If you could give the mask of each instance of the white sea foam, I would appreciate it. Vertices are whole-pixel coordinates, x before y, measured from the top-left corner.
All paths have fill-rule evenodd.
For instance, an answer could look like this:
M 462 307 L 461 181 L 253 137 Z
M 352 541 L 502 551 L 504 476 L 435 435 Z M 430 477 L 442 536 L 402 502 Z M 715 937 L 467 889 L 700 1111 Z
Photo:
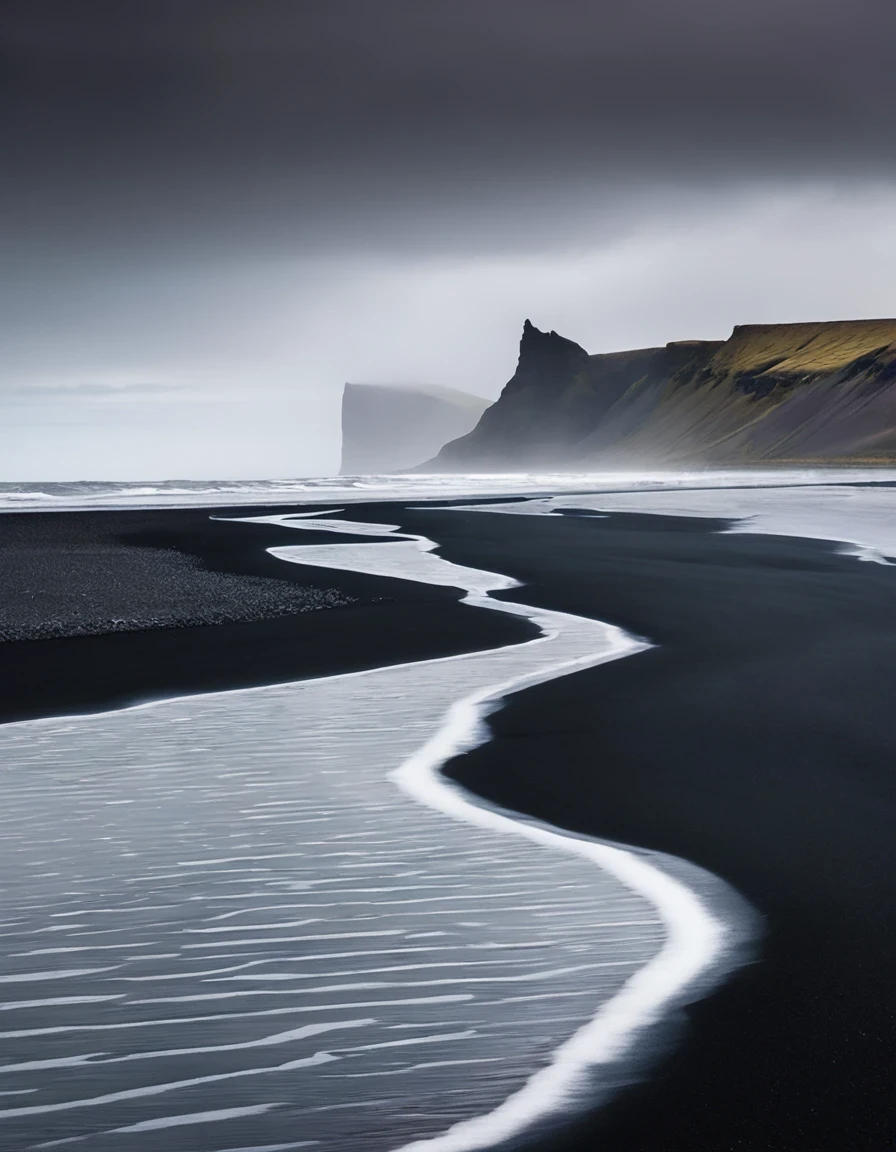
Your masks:
M 816 486 L 780 486 L 775 487 L 711 487 L 692 490 L 634 491 L 553 496 L 530 501 L 468 506 L 464 510 L 522 515 L 552 514 L 571 509 L 590 510 L 599 513 L 622 512 L 731 520 L 725 532 L 788 536 L 840 542 L 845 553 L 862 560 L 888 564 L 896 560 L 896 488 L 885 484 L 868 485 L 827 483 Z M 891 482 L 896 482 L 896 470 L 885 474 Z M 859 478 L 868 482 L 868 474 Z
M 313 1140 L 311 1141 L 305 1141 L 260 1145 L 256 1145 L 249 1147 L 221 1149 L 220 1152 L 289 1152 L 291 1150 L 319 1145 L 319 1141 Z
M 33 972 L 0 975 L 0 983 L 16 983 L 41 982 L 52 980 L 68 979 L 73 976 L 90 975 L 114 970 L 114 966 L 108 967 L 73 969 Z
M 137 1088 L 108 1093 L 95 1097 L 62 1101 L 55 1103 L 0 1110 L 0 1117 L 11 1118 L 47 1114 L 84 1108 L 159 1095 L 172 1091 L 241 1078 L 268 1075 L 278 1072 L 289 1071 L 304 1067 L 311 1067 L 338 1059 L 325 1052 L 318 1052 L 310 1056 L 279 1065 L 245 1069 L 170 1082 L 147 1085 Z
M 490 592 L 520 586 L 508 576 L 457 566 L 434 555 L 436 543 L 418 535 L 403 534 L 398 542 L 272 547 L 271 553 L 287 561 L 465 588 L 465 603 L 527 617 L 541 628 L 541 638 L 513 647 L 516 657 L 510 678 L 475 691 L 449 708 L 437 733 L 393 774 L 400 787 L 424 805 L 461 820 L 505 835 L 522 836 L 553 848 L 583 856 L 655 905 L 667 931 L 664 947 L 601 1006 L 595 1017 L 556 1050 L 550 1063 L 530 1078 L 524 1087 L 487 1114 L 455 1123 L 445 1133 L 402 1146 L 401 1152 L 471 1152 L 516 1136 L 561 1108 L 587 1080 L 590 1070 L 619 1060 L 633 1046 L 638 1034 L 657 1020 L 718 963 L 730 941 L 728 927 L 697 893 L 645 856 L 614 845 L 572 836 L 477 802 L 439 771 L 449 759 L 488 740 L 484 719 L 510 693 L 572 671 L 645 650 L 649 645 L 613 626 L 578 617 L 492 599 Z M 271 516 L 252 518 L 253 522 L 278 523 L 299 529 L 381 536 L 397 532 L 397 526 L 330 519 Z M 528 658 L 533 648 L 560 641 L 556 655 Z M 574 640 L 583 633 L 590 641 L 583 655 Z M 572 635 L 573 646 L 561 642 Z
M 190 1114 L 183 1114 L 161 1117 L 110 1130 L 109 1134 L 146 1132 L 183 1126 L 218 1122 L 263 1114 L 278 1106 L 274 1103 L 241 1107 L 235 1107 Z
M 694 487 L 725 487 L 844 482 L 893 478 L 892 469 L 845 468 L 755 469 L 711 469 L 632 471 L 448 474 L 411 474 L 292 478 L 276 480 L 161 481 L 157 483 L 90 481 L 59 483 L 0 483 L 0 511 L 108 508 L 203 507 L 334 501 L 341 503 L 376 500 L 409 500 L 483 496 L 531 495 L 540 493 Z
M 127 1100 L 128 1124 L 157 1117 L 161 1093 L 190 1092 L 184 1112 L 195 1115 L 226 1107 L 235 1077 L 245 1107 L 281 1098 L 276 1076 L 289 1072 L 291 1089 L 316 1101 L 294 1134 L 278 1116 L 258 1121 L 258 1140 L 319 1137 L 335 1152 L 356 1147 L 345 1130 L 314 1118 L 319 1108 L 357 1107 L 372 1151 L 435 1140 L 470 1149 L 550 1118 L 588 1080 L 582 1103 L 594 1104 L 651 1045 L 643 1030 L 681 1001 L 697 996 L 742 958 L 728 950 L 740 941 L 723 883 L 679 862 L 575 837 L 479 804 L 437 772 L 443 759 L 486 738 L 483 720 L 503 693 L 637 650 L 642 644 L 597 621 L 496 601 L 491 592 L 516 586 L 508 577 L 444 563 L 428 541 L 378 525 L 358 529 L 358 543 L 288 548 L 283 559 L 370 571 L 462 588 L 469 603 L 535 620 L 540 638 L 482 652 L 282 685 L 163 701 L 107 713 L 2 726 L 4 878 L 18 952 L 37 941 L 79 948 L 95 939 L 101 949 L 132 940 L 147 952 L 117 951 L 112 969 L 66 969 L 65 983 L 15 988 L 33 997 L 58 990 L 73 999 L 63 1022 L 3 1033 L 5 1062 L 40 1062 L 19 1076 L 40 1089 L 17 1108 L 0 1109 L 16 1152 L 43 1138 L 47 1114 L 65 1111 L 67 1131 L 91 1133 L 121 1121 L 105 1112 Z M 266 1020 L 369 1019 L 362 1046 L 325 1052 L 293 1030 L 284 1063 L 255 1067 L 254 1048 Z M 419 962 L 432 967 L 417 979 L 367 993 L 361 982 L 334 987 L 332 978 L 375 965 L 399 973 Z M 237 969 L 240 957 L 273 975 L 240 990 L 208 991 L 211 961 Z M 389 1110 L 368 1094 L 362 1072 L 383 1067 L 380 1044 L 389 1044 L 387 1068 L 408 1068 Z M 223 1069 L 195 1078 L 190 1043 L 228 1055 Z M 155 992 L 142 980 L 170 977 L 176 967 L 182 983 L 156 986 L 175 995 L 132 1000 L 129 990 Z M 295 528 L 357 530 L 318 513 L 288 522 Z M 87 1033 L 117 1040 L 108 1057 L 83 1059 Z M 451 1077 L 468 1059 L 493 1060 L 488 1078 Z M 302 931 L 291 908 L 308 906 L 328 922 Z M 173 1063 L 160 1084 L 148 1083 L 159 1050 Z M 109 1010 L 85 996 L 125 988 Z M 78 1075 L 59 1077 L 43 1060 L 71 1062 Z M 49 859 L 58 875 L 36 875 L 35 863 Z M 424 1050 L 441 1074 L 418 1072 Z M 249 823 L 258 812 L 285 817 L 276 823 Z M 447 978 L 459 991 L 428 994 Z M 116 1062 L 114 1085 L 102 1064 Z M 386 782 L 400 764 L 396 788 Z

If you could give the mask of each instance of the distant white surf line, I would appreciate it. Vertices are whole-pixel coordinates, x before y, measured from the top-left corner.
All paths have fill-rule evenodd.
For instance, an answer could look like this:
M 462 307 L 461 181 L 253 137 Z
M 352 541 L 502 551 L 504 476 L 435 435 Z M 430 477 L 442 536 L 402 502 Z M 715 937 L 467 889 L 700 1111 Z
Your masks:
M 26 483 L 0 483 L 0 511 L 85 510 L 96 508 L 186 508 L 245 505 L 274 505 L 316 501 L 346 503 L 359 501 L 491 497 L 546 494 L 559 492 L 729 485 L 761 485 L 845 483 L 894 479 L 894 468 L 820 467 L 781 469 L 749 467 L 723 469 L 693 468 L 689 470 L 453 473 L 404 473 L 242 480 L 215 480 L 139 482 L 89 481 Z
M 862 560 L 888 565 L 896 563 L 896 488 L 879 483 L 866 487 L 828 482 L 819 485 L 741 487 L 724 485 L 684 491 L 667 490 L 637 491 L 570 496 L 561 494 L 516 502 L 464 505 L 464 511 L 533 515 L 588 509 L 596 514 L 629 513 L 732 520 L 725 533 L 775 535 L 840 543 L 841 553 Z
M 504 834 L 521 836 L 586 858 L 653 903 L 665 926 L 667 937 L 661 950 L 600 1008 L 594 1017 L 554 1051 L 551 1062 L 532 1076 L 523 1087 L 489 1113 L 456 1123 L 442 1134 L 403 1145 L 397 1152 L 473 1152 L 519 1136 L 540 1122 L 548 1121 L 583 1088 L 595 1069 L 612 1064 L 631 1053 L 639 1035 L 677 1005 L 696 994 L 701 980 L 714 985 L 721 965 L 740 941 L 733 925 L 720 918 L 692 888 L 634 850 L 566 833 L 486 804 L 444 776 L 439 770 L 453 757 L 489 741 L 485 719 L 508 694 L 574 671 L 642 651 L 653 646 L 605 622 L 493 599 L 490 592 L 521 586 L 508 576 L 455 565 L 432 554 L 438 544 L 417 534 L 399 533 L 398 526 L 339 520 L 313 513 L 239 518 L 239 522 L 252 522 L 364 536 L 396 536 L 395 541 L 275 547 L 267 550 L 276 557 L 294 563 L 374 574 L 462 588 L 468 604 L 526 617 L 543 631 L 539 638 L 507 647 L 530 653 L 559 640 L 565 632 L 601 633 L 604 647 L 553 659 L 545 655 L 517 676 L 466 696 L 450 706 L 437 733 L 391 775 L 400 788 L 423 805 L 457 819 Z M 484 653 L 471 653 L 445 660 L 474 660 Z M 712 877 L 720 890 L 729 891 L 722 881 Z

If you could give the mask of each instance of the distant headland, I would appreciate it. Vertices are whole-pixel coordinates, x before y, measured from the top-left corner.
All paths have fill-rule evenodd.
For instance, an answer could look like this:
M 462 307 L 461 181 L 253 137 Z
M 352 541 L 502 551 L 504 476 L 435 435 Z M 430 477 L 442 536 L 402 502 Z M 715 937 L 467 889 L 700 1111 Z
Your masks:
M 592 355 L 573 341 L 525 322 L 516 370 L 496 402 L 485 410 L 473 430 L 446 443 L 435 456 L 418 467 L 425 472 L 568 470 L 694 465 L 739 466 L 754 464 L 891 464 L 896 462 L 896 318 L 810 323 L 741 325 L 724 341 L 682 340 L 659 347 Z

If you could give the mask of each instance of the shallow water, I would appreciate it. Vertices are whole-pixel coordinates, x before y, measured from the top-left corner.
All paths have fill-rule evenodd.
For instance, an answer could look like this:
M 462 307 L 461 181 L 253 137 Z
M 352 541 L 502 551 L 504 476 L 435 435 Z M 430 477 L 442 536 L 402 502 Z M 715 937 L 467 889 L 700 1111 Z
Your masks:
M 176 700 L 95 716 L 29 722 L 1 727 L 3 891 L 0 909 L 0 1140 L 9 1151 L 80 1142 L 92 1150 L 190 1149 L 198 1152 L 303 1146 L 383 1152 L 421 1141 L 436 1149 L 484 1147 L 584 1098 L 583 1070 L 618 1060 L 675 995 L 719 963 L 726 928 L 709 909 L 724 903 L 725 886 L 703 874 L 700 897 L 641 856 L 550 832 L 483 809 L 438 778 L 432 767 L 471 739 L 470 724 L 491 692 L 635 650 L 639 646 L 601 623 L 514 607 L 541 622 L 546 638 L 495 651 L 289 685 Z M 446 565 L 414 543 L 310 546 L 305 562 L 354 565 L 398 564 L 406 575 L 475 587 L 473 597 L 512 581 Z M 464 699 L 470 716 L 449 710 Z
M 717 487 L 694 490 L 666 490 L 560 495 L 506 504 L 472 505 L 465 510 L 534 515 L 586 509 L 597 515 L 615 512 L 714 518 L 731 521 L 726 532 L 788 536 L 840 542 L 846 555 L 878 563 L 892 563 L 896 557 L 896 471 L 889 472 L 889 482 L 866 486 L 829 483 L 812 486 L 766 486 L 755 488 Z

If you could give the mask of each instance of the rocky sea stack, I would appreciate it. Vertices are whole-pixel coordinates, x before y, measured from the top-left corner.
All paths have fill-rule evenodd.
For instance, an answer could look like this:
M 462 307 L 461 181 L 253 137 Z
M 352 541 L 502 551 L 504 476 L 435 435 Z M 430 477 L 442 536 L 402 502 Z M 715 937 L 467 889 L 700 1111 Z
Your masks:
M 435 453 L 446 441 L 470 431 L 488 405 L 488 400 L 457 390 L 429 385 L 422 386 L 362 385 L 348 383 L 344 388 L 342 408 L 342 457 L 340 473 L 344 475 L 387 473 L 408 469 Z

